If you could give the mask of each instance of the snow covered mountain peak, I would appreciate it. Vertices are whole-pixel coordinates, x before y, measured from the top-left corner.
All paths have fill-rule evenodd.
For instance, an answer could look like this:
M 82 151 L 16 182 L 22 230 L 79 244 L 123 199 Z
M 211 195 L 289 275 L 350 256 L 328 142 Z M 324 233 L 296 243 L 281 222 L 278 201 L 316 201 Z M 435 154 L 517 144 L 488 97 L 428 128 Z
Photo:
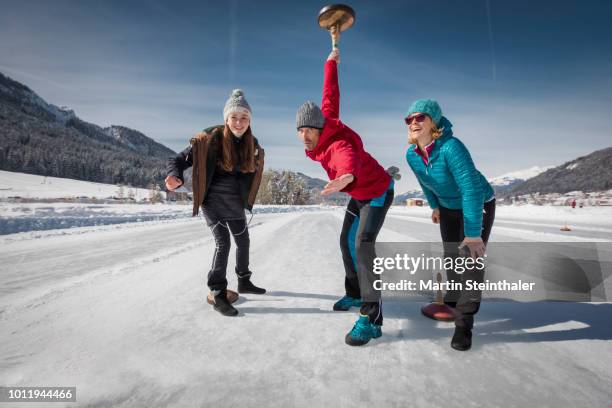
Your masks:
M 538 166 L 533 166 L 533 167 L 508 173 L 488 179 L 492 186 L 499 186 L 497 187 L 508 186 L 532 178 L 554 167 L 555 166 L 546 166 L 542 167 Z

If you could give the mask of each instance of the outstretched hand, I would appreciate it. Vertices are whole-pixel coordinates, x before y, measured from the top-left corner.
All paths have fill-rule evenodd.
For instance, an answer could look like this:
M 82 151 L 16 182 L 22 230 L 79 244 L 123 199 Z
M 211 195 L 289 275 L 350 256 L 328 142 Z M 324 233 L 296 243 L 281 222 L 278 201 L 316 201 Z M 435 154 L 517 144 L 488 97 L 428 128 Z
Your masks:
M 340 62 L 340 52 L 338 49 L 334 49 L 329 55 L 327 59 L 328 61 L 330 60 L 334 60 L 338 65 Z
M 333 193 L 341 191 L 343 189 L 354 180 L 354 176 L 351 174 L 345 174 L 329 182 L 324 188 L 321 192 L 321 195 L 325 196 Z
M 169 191 L 173 191 L 180 187 L 182 184 L 181 180 L 177 177 L 172 175 L 166 177 L 165 181 L 166 187 Z

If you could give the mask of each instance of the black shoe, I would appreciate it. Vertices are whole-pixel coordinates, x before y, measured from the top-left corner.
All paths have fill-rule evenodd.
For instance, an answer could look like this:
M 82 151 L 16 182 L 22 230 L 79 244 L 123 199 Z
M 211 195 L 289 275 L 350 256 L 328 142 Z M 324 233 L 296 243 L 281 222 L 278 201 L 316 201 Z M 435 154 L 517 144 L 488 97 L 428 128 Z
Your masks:
M 454 309 L 456 308 L 457 304 L 457 302 L 455 301 L 448 301 L 444 300 L 444 304 Z
M 451 343 L 451 347 L 456 350 L 462 351 L 466 351 L 470 349 L 472 344 L 472 330 L 464 327 L 456 327 Z
M 460 291 L 456 291 L 452 290 L 453 291 L 447 291 L 444 297 L 444 304 L 452 308 L 456 308 L 457 307 L 457 303 L 460 297 L 461 293 Z
M 238 292 L 241 293 L 262 294 L 266 294 L 266 289 L 257 287 L 250 281 L 250 277 L 246 277 L 242 278 L 238 277 Z
M 214 298 L 214 303 L 213 308 L 220 313 L 225 316 L 238 316 L 238 310 L 233 307 L 227 298 L 227 293 L 225 290 L 221 290 Z

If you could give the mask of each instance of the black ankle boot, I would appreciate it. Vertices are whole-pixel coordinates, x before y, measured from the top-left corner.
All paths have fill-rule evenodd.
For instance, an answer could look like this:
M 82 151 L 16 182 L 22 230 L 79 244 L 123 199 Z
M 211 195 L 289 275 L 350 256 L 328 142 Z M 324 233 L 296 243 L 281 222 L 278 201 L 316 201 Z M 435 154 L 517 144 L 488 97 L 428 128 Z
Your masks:
M 472 333 L 471 329 L 464 327 L 456 327 L 451 343 L 451 347 L 456 350 L 462 351 L 466 351 L 470 349 L 472 344 Z
M 233 307 L 227 298 L 227 290 L 221 290 L 214 298 L 214 303 L 213 308 L 220 313 L 225 316 L 238 316 L 238 310 Z
M 262 294 L 266 294 L 266 289 L 255 286 L 251 281 L 250 276 L 248 277 L 241 278 L 240 276 L 238 279 L 238 292 L 241 293 Z

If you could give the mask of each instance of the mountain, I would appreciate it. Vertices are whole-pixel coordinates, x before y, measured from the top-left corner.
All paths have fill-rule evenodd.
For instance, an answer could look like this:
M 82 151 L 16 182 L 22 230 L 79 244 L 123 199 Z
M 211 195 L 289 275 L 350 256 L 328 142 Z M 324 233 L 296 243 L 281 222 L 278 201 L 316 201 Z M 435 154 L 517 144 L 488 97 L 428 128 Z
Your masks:
M 313 178 L 299 172 L 295 173 L 295 174 L 297 180 L 303 182 L 310 195 L 311 202 L 314 204 L 319 204 L 321 203 L 333 205 L 346 205 L 350 198 L 346 193 L 334 193 L 328 196 L 322 197 L 320 193 L 328 182 L 318 178 Z
M 42 175 L 113 184 L 123 184 L 141 187 L 147 187 L 152 184 L 162 185 L 165 177 L 165 163 L 168 157 L 174 155 L 173 151 L 135 130 L 120 126 L 102 127 L 82 120 L 76 116 L 75 112 L 65 107 L 58 107 L 47 102 L 26 86 L 0 73 L 0 170 L 14 171 Z
M 529 179 L 506 192 L 504 196 L 514 196 L 535 193 L 558 193 L 562 194 L 572 191 L 581 191 L 586 192 L 603 191 L 612 189 L 612 147 L 596 151 L 586 156 L 580 157 L 556 167 L 549 169 L 538 175 Z
M 118 142 L 132 150 L 136 151 L 148 156 L 152 156 L 161 157 L 165 159 L 170 155 L 176 155 L 173 151 L 161 144 L 156 142 L 142 133 L 132 129 L 121 126 L 116 126 L 115 125 L 103 129 L 106 134 L 113 138 Z
M 536 166 L 522 170 L 511 172 L 488 180 L 494 189 L 496 194 L 502 194 L 509 191 L 525 181 L 534 177 L 554 167 L 555 166 L 547 166 L 545 167 Z
M 542 194 L 551 193 L 566 193 L 572 191 L 579 191 L 588 192 L 608 190 L 612 188 L 612 148 L 607 148 L 576 159 L 557 167 L 551 166 L 537 166 L 508 173 L 488 180 L 495 191 L 496 196 L 501 198 L 538 192 Z M 425 198 L 421 190 L 412 190 L 395 197 L 394 204 L 404 204 L 408 198 Z
M 406 192 L 395 196 L 393 202 L 394 205 L 406 205 L 406 200 L 410 199 L 411 198 L 426 199 L 422 191 L 423 190 L 410 190 Z
M 305 187 L 309 190 L 313 190 L 318 189 L 319 191 L 323 189 L 324 187 L 328 182 L 324 180 L 317 178 L 313 178 L 306 175 L 300 172 L 296 172 L 296 178 L 304 183 Z

